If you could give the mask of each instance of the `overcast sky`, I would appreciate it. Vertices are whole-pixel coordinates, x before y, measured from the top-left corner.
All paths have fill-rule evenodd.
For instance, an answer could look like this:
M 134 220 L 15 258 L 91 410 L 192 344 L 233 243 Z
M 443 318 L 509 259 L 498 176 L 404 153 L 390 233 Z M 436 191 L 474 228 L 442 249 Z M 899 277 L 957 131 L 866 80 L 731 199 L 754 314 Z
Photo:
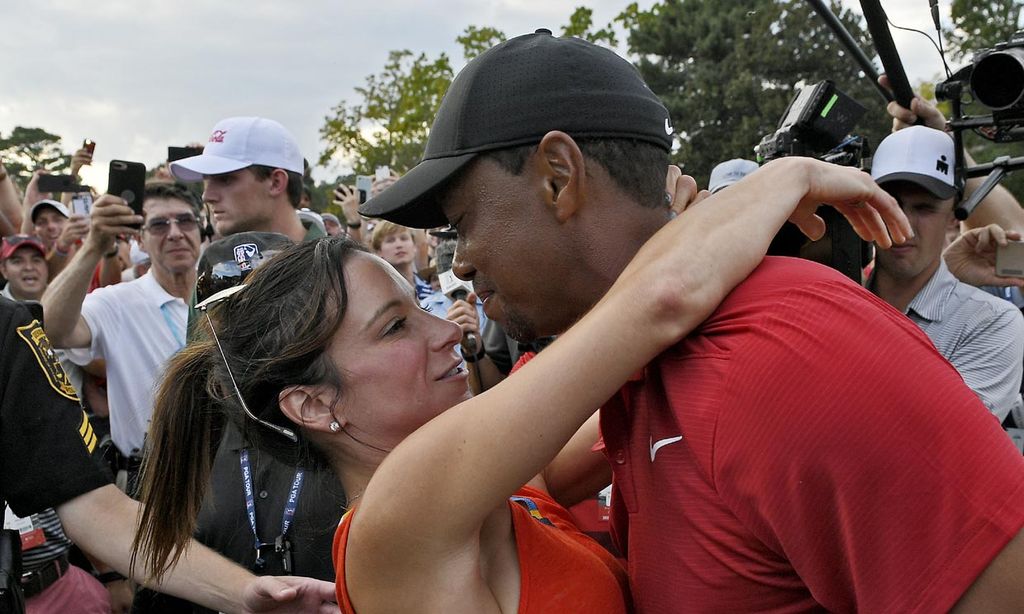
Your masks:
M 294 133 L 307 158 L 315 161 L 322 148 L 317 134 L 325 116 L 341 99 L 353 99 L 353 88 L 381 69 L 390 50 L 404 48 L 434 56 L 445 50 L 457 69 L 464 62 L 454 39 L 468 25 L 493 26 L 512 36 L 546 27 L 557 32 L 581 0 L 376 0 L 372 2 L 317 0 L 276 1 L 264 0 L 165 0 L 161 2 L 130 0 L 3 0 L 0 48 L 0 133 L 7 135 L 14 126 L 38 126 L 61 136 L 69 154 L 87 137 L 97 141 L 94 168 L 83 171 L 85 182 L 104 190 L 107 161 L 114 158 L 140 160 L 152 167 L 166 156 L 166 146 L 206 140 L 211 127 L 221 118 L 236 115 L 260 115 L 278 120 Z M 934 78 L 941 68 L 937 54 L 922 36 L 893 32 L 912 83 Z M 927 0 L 882 0 L 893 22 L 933 32 Z M 596 24 L 606 23 L 628 4 L 628 0 L 589 0 Z M 341 168 L 317 170 L 320 179 L 333 177 Z M 855 0 L 843 0 L 848 5 L 859 7 Z

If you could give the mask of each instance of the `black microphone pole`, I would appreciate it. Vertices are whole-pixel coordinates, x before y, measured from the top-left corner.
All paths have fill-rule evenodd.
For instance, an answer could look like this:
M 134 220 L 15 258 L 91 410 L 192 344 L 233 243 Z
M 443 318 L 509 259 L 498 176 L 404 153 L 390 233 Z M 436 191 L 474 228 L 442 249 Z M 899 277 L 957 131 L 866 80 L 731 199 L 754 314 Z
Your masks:
M 838 18 L 822 0 L 808 0 L 809 3 L 835 35 L 855 60 L 886 102 L 893 101 L 892 93 L 878 83 L 879 76 L 875 66 L 858 45 L 856 41 Z
M 906 75 L 898 52 L 893 42 L 884 10 L 878 0 L 861 0 L 861 7 L 876 49 L 881 61 L 896 100 L 900 105 L 908 109 L 914 94 Z M 921 123 L 920 117 L 917 123 Z

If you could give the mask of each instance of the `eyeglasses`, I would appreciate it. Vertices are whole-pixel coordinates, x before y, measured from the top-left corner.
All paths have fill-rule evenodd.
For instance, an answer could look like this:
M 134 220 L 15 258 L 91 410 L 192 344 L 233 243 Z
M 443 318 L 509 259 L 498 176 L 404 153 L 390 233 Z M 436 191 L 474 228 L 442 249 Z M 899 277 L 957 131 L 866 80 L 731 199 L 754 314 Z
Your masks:
M 297 436 L 293 430 L 277 425 L 262 419 L 253 414 L 247 405 L 237 385 L 209 313 L 208 308 L 228 298 L 246 287 L 242 285 L 238 285 L 218 292 L 195 306 L 206 315 L 212 333 L 228 374 L 232 386 L 244 413 L 252 420 L 265 427 L 285 437 L 294 443 L 298 442 Z
M 179 230 L 184 233 L 193 231 L 197 228 L 198 224 L 196 217 L 191 214 L 181 214 L 170 218 L 156 217 L 149 220 L 145 227 L 151 234 L 159 236 L 169 234 L 172 223 L 176 224 Z

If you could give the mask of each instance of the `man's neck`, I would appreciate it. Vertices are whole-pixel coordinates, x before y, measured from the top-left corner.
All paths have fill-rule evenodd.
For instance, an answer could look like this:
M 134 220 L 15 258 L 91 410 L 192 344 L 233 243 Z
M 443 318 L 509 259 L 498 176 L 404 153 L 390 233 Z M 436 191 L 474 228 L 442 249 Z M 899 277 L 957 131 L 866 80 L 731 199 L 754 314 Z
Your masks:
M 876 268 L 871 289 L 877 296 L 901 312 L 906 312 L 911 302 L 931 279 L 939 267 L 939 262 L 937 261 L 918 275 L 910 279 L 892 277 L 886 270 Z
M 160 286 L 169 294 L 175 297 L 180 298 L 187 303 L 191 300 L 192 293 L 195 286 L 197 275 L 194 269 L 184 273 L 174 273 L 166 271 L 154 266 L 150 271 Z
M 295 243 L 301 243 L 305 238 L 306 230 L 294 209 L 290 207 L 280 207 L 271 224 L 272 228 L 266 229 L 270 232 L 274 232 L 286 235 Z

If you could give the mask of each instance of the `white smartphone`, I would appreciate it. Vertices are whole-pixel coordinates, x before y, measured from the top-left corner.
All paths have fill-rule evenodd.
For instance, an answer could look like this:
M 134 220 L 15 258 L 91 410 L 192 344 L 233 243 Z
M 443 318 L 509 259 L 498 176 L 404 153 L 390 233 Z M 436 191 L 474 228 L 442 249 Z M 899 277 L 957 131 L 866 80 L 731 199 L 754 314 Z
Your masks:
M 93 202 L 92 195 L 88 192 L 79 192 L 74 194 L 71 199 L 72 211 L 73 214 L 80 214 L 88 217 L 91 213 L 91 209 Z
M 1001 246 L 997 246 L 996 259 L 996 271 L 997 275 L 1007 277 L 1024 277 L 1024 241 L 1009 241 L 1005 247 Z

